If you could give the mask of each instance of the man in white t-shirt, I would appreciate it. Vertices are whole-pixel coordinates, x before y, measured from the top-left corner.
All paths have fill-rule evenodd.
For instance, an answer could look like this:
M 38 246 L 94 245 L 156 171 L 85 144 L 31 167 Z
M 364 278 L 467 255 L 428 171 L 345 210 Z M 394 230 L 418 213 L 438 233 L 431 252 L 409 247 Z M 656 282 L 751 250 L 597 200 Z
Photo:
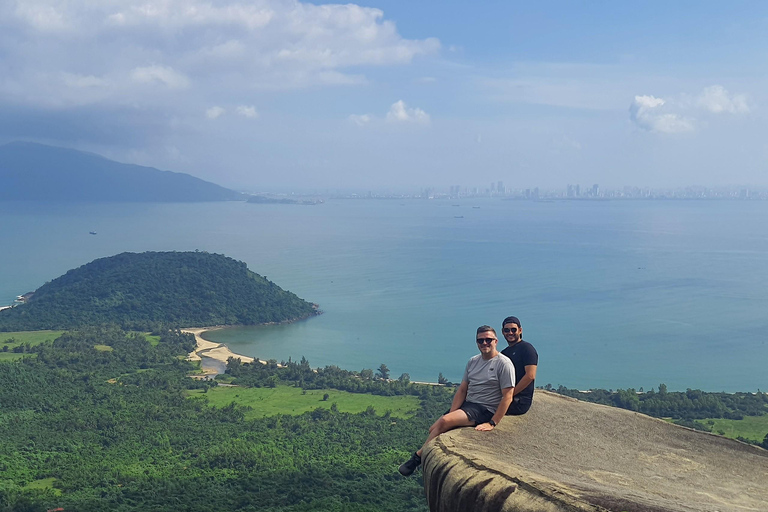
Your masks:
M 485 325 L 477 328 L 476 341 L 480 353 L 468 361 L 462 381 L 454 396 L 450 410 L 434 423 L 430 428 L 429 434 L 423 446 L 407 461 L 400 466 L 398 470 L 404 476 L 410 476 L 421 463 L 421 455 L 424 448 L 430 441 L 440 434 L 459 427 L 474 426 L 477 431 L 490 431 L 502 420 L 512 400 L 515 380 L 515 372 L 513 362 L 497 350 L 498 339 L 495 331 L 492 327 Z

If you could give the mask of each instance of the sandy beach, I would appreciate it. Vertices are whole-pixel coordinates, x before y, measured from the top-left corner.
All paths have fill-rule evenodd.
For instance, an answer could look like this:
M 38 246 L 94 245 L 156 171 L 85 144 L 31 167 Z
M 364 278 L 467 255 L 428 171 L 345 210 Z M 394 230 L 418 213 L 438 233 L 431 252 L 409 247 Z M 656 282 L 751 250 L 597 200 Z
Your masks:
M 250 363 L 254 361 L 254 358 L 234 353 L 226 345 L 209 341 L 202 338 L 202 333 L 217 329 L 217 327 L 205 327 L 201 328 L 191 328 L 181 329 L 182 332 L 193 334 L 196 340 L 196 347 L 194 351 L 189 354 L 187 359 L 191 361 L 203 361 L 202 370 L 205 375 L 214 375 L 218 373 L 217 368 L 207 367 L 206 366 L 202 356 L 226 363 L 229 357 L 239 358 L 243 363 Z

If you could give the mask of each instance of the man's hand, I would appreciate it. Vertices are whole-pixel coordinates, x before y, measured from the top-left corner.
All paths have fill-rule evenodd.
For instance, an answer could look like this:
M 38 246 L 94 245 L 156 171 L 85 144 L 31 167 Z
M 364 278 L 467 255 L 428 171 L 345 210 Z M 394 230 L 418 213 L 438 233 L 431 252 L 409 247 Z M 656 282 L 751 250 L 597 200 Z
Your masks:
M 490 431 L 494 429 L 495 428 L 491 424 L 486 422 L 487 423 L 478 424 L 475 428 L 475 430 L 480 431 Z

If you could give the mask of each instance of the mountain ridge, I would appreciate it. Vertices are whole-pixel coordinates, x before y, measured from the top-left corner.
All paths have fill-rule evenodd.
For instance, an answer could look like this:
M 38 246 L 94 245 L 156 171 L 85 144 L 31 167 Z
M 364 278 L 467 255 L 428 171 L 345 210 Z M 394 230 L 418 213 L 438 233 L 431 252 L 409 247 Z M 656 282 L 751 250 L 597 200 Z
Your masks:
M 164 171 L 151 167 L 116 162 L 98 154 L 26 141 L 15 141 L 0 146 L 0 180 L 4 185 L 0 190 L 0 201 L 118 202 L 195 202 L 245 200 L 246 195 L 184 173 Z

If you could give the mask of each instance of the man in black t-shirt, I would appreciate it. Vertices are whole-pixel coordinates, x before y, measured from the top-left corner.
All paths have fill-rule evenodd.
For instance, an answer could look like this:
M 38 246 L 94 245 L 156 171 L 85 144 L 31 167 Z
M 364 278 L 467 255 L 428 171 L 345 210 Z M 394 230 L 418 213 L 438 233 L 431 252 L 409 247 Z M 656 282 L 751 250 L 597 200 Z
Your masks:
M 521 415 L 526 413 L 532 404 L 534 389 L 534 381 L 536 374 L 538 362 L 538 355 L 533 345 L 523 340 L 521 323 L 517 317 L 511 316 L 504 319 L 502 325 L 502 333 L 509 346 L 501 351 L 504 355 L 511 359 L 515 367 L 516 381 L 514 389 L 513 401 L 507 412 L 508 415 Z

